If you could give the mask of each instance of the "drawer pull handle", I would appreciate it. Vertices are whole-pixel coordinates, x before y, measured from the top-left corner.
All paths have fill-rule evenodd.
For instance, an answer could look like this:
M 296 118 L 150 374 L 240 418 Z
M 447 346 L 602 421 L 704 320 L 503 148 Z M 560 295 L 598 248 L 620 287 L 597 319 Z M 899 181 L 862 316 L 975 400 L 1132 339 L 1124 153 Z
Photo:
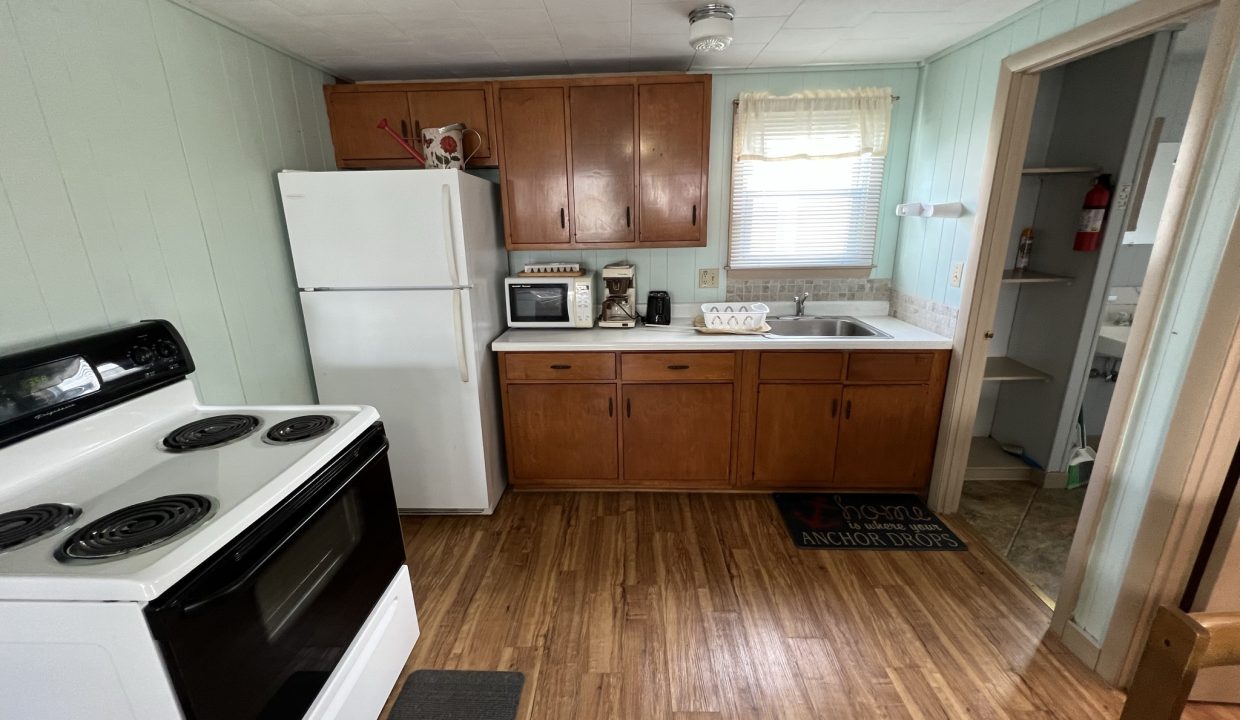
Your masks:
M 631 226 L 631 206 L 626 206 L 626 228 Z
M 631 399 L 626 399 L 626 417 L 631 418 Z
M 831 417 L 833 418 L 837 417 L 838 407 L 838 403 L 839 403 L 838 399 L 833 399 L 831 405 Z
M 851 410 L 852 404 L 851 400 L 847 400 L 845 406 L 845 413 L 844 415 L 845 419 L 850 419 L 851 415 Z
M 565 208 L 561 207 L 559 215 L 561 229 L 566 228 L 566 217 Z
M 609 397 L 608 402 L 608 416 L 613 418 L 614 410 L 614 399 Z
M 685 364 L 673 364 L 667 366 L 667 369 L 672 370 L 684 370 L 689 369 L 690 366 Z
M 698 213 L 696 203 L 692 207 L 691 224 L 695 227 L 697 224 L 697 219 Z
M 554 370 L 568 370 L 572 368 L 572 366 L 568 364 L 554 364 L 549 367 Z

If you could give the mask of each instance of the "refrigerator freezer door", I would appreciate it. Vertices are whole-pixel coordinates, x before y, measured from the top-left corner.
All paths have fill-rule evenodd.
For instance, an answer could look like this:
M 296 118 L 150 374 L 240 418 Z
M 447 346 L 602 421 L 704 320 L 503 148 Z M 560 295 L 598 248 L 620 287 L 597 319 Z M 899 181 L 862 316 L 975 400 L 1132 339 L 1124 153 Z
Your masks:
M 484 434 L 474 339 L 467 320 L 469 295 L 466 290 L 396 290 L 388 291 L 324 291 L 300 293 L 320 403 L 368 404 L 378 408 L 391 443 L 390 461 L 398 507 L 409 510 L 487 512 L 494 507 L 487 479 L 489 454 L 498 454 L 498 444 Z
M 439 288 L 467 285 L 459 196 L 461 172 L 453 170 L 403 170 L 397 171 L 283 172 L 278 175 L 298 285 L 303 288 Z

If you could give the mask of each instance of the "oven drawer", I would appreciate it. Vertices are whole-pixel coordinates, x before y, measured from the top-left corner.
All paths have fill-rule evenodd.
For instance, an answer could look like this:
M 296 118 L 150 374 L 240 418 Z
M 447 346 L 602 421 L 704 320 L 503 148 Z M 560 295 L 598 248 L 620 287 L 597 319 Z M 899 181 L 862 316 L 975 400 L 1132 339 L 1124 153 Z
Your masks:
M 615 380 L 615 353 L 601 352 L 574 353 L 570 352 L 539 353 L 507 353 L 504 360 L 506 377 L 509 381 L 536 380 Z
M 691 352 L 683 353 L 624 353 L 621 358 L 622 376 L 623 381 L 656 381 L 660 380 L 675 381 L 732 380 L 735 375 L 735 354 L 730 352 L 714 353 Z

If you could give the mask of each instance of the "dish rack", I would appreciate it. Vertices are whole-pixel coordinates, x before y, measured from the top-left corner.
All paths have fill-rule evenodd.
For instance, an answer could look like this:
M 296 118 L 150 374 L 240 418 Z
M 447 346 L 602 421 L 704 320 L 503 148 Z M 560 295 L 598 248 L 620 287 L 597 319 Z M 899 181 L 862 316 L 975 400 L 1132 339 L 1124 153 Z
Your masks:
M 759 302 L 744 303 L 738 302 L 710 302 L 701 305 L 705 327 L 711 330 L 722 330 L 758 331 L 765 326 L 766 317 L 770 310 L 768 306 Z

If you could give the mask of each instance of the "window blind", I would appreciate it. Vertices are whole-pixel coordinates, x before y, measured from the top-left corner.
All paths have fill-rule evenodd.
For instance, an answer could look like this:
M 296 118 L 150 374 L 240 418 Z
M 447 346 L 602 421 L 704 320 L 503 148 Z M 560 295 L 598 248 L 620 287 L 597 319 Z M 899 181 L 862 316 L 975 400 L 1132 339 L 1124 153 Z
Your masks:
M 868 268 L 873 266 L 891 101 L 889 88 L 802 94 L 781 99 L 762 95 L 741 95 L 734 126 L 729 263 L 730 269 L 799 268 Z

